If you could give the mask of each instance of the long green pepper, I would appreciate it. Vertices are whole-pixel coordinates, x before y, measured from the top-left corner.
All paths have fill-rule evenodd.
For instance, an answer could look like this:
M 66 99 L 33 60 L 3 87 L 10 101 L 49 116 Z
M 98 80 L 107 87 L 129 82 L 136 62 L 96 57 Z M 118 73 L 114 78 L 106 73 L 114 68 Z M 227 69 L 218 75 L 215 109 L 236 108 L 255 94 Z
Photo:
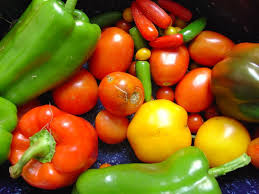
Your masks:
M 36 97 L 53 88 L 65 80 L 79 69 L 84 62 L 90 57 L 100 36 L 101 31 L 98 25 L 90 24 L 87 16 L 83 12 L 74 9 L 78 0 L 67 0 L 66 4 L 59 0 L 33 0 L 19 20 L 11 30 L 0 42 L 0 95 L 18 105 L 23 104 Z

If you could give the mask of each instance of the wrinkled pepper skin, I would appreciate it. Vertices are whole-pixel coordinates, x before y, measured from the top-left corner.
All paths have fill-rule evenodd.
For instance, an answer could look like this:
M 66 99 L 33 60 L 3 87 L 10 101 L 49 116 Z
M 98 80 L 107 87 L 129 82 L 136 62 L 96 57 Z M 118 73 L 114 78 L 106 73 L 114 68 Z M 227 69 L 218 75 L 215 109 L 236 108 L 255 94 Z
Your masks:
M 250 122 L 254 122 L 259 123 L 259 43 L 241 43 L 236 45 L 230 53 L 221 61 L 215 65 L 212 71 L 212 90 L 216 98 L 216 102 L 222 114 L 235 118 L 239 120 Z
M 202 151 L 195 147 L 191 147 L 184 148 L 176 152 L 166 160 L 160 163 L 146 164 L 136 163 L 116 165 L 114 166 L 101 169 L 91 169 L 81 174 L 74 186 L 72 194 L 95 194 L 99 193 L 106 194 L 157 194 L 167 193 L 176 194 L 180 193 L 193 194 L 218 194 L 222 192 L 215 178 L 208 174 L 209 166 L 208 162 Z
M 5 99 L 0 97 L 0 164 L 1 164 L 7 160 L 10 151 L 10 147 L 12 139 L 12 132 L 16 126 L 17 122 L 17 110 L 15 105 L 9 101 Z
M 100 36 L 101 31 L 98 25 L 89 23 L 89 19 L 82 11 L 75 10 L 71 2 L 75 4 L 77 0 L 68 0 L 65 6 L 62 1 L 56 0 L 33 0 L 19 20 L 11 30 L 0 42 L 0 95 L 18 105 L 22 104 L 53 88 L 65 80 L 79 69 L 82 64 L 90 57 Z M 71 4 L 67 6 L 68 2 Z

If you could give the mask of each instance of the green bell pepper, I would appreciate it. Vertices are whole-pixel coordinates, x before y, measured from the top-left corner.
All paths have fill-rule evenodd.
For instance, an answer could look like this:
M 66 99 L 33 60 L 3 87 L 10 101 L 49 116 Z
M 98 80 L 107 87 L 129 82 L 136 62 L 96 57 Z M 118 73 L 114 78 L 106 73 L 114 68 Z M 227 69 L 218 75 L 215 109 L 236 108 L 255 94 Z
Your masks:
M 230 53 L 221 61 L 214 66 L 212 72 L 212 91 L 215 96 L 217 105 L 222 114 L 241 120 L 249 122 L 254 122 L 259 123 L 259 43 L 241 43 L 236 45 Z
M 79 69 L 84 62 L 90 57 L 100 36 L 101 31 L 98 25 L 89 23 L 89 18 L 83 12 L 74 9 L 76 4 L 77 0 L 67 0 L 66 4 L 58 0 L 33 0 L 19 20 L 7 35 L 0 41 L 0 95 L 18 105 L 22 104 L 36 97 L 53 88 L 65 80 Z
M 15 105 L 9 101 L 5 99 L 0 97 L 0 142 L 0 147 L 1 145 L 0 152 L 0 164 L 1 164 L 7 160 L 9 154 L 11 142 L 12 140 L 12 133 L 11 133 L 15 128 L 17 124 L 17 110 Z
M 172 155 L 165 161 L 158 163 L 149 164 L 137 163 L 116 165 L 114 166 L 101 169 L 91 169 L 81 174 L 74 186 L 72 193 L 75 194 L 94 194 L 98 193 L 107 194 L 158 194 L 166 193 L 183 194 L 183 193 L 190 194 L 218 194 L 222 192 L 215 178 L 228 172 L 246 165 L 250 162 L 251 158 L 245 154 L 235 160 L 232 161 L 221 166 L 209 169 L 209 164 L 207 159 L 202 151 L 196 147 L 190 146 L 179 150 Z

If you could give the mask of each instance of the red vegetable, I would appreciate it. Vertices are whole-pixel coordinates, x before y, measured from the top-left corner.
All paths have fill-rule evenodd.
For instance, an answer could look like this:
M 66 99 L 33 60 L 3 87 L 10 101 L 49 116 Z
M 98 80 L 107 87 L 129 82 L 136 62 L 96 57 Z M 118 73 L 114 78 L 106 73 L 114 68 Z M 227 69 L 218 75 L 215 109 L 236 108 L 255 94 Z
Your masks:
M 155 40 L 158 36 L 159 35 L 158 31 L 153 23 L 141 12 L 136 3 L 137 2 L 132 2 L 131 7 L 132 15 L 135 23 L 139 31 L 143 37 L 145 39 L 149 41 Z
M 174 16 L 178 17 L 183 20 L 187 22 L 191 20 L 192 16 L 192 15 L 191 11 L 184 7 L 178 3 L 170 0 L 158 0 L 158 4 L 164 9 L 172 13 L 173 15 L 174 13 Z
M 257 168 L 259 168 L 259 138 L 255 138 L 257 139 L 253 139 L 250 143 L 247 150 L 247 154 L 251 157 L 251 163 Z
M 152 21 L 155 24 L 159 27 L 165 29 L 171 25 L 172 21 L 171 17 L 157 4 L 154 2 L 150 0 L 136 0 L 136 2 L 140 9 L 146 17 Z
M 174 48 L 178 47 L 182 45 L 184 41 L 183 40 L 183 35 L 178 33 L 177 34 L 167 35 L 159 37 L 153 41 L 150 42 L 149 45 L 154 48 Z

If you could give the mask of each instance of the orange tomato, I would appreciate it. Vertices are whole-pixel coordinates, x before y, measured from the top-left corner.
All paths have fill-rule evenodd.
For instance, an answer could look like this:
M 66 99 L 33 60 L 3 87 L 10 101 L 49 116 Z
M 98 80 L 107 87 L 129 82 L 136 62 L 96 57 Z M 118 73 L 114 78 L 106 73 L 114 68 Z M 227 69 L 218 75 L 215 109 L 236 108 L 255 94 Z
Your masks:
M 259 168 L 259 137 L 251 141 L 249 145 L 247 150 L 247 154 L 251 157 L 251 163 L 257 168 Z

